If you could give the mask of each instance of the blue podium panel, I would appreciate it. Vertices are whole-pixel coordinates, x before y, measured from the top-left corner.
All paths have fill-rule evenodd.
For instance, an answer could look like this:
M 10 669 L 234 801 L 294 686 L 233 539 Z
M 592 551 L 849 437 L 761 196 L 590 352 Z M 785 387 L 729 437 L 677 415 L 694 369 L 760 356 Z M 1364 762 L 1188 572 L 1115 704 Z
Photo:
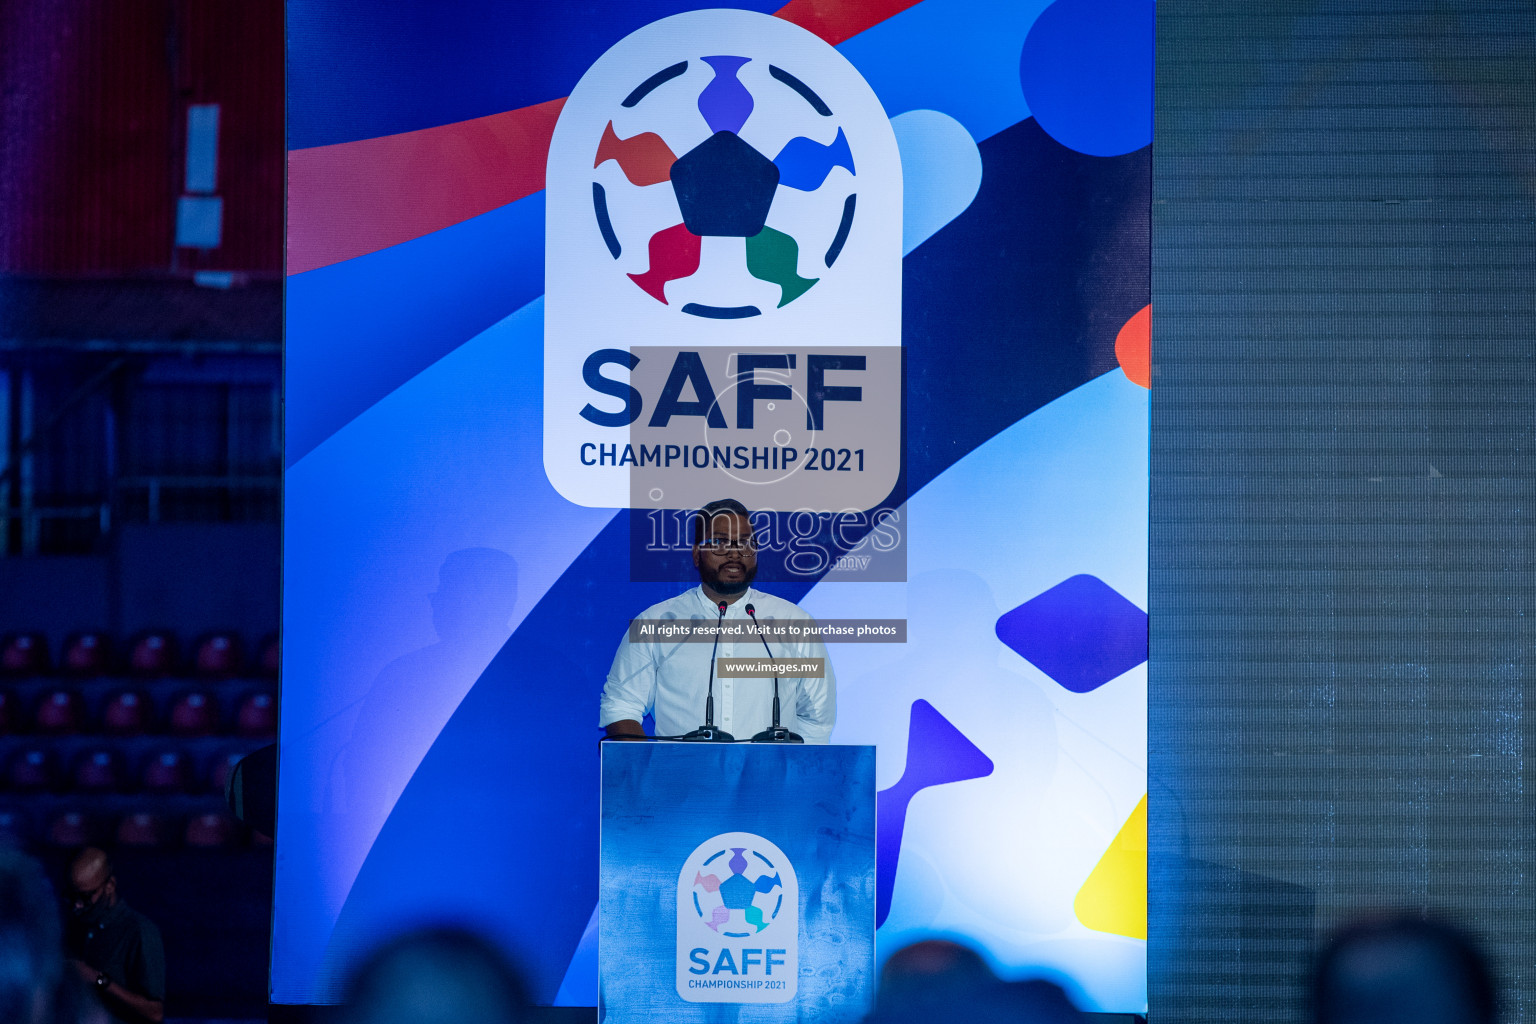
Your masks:
M 599 925 L 600 1015 L 608 1022 L 857 1021 L 868 1011 L 873 991 L 875 894 L 875 751 L 874 747 L 679 743 L 603 743 Z

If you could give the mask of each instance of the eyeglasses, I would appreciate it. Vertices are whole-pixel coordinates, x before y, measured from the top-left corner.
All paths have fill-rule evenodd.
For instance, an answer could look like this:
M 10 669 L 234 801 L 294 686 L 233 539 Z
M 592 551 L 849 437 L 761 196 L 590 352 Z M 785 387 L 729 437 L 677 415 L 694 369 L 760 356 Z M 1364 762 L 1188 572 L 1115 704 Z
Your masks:
M 754 537 L 739 538 L 717 537 L 707 537 L 700 540 L 699 549 L 714 553 L 756 551 L 756 542 Z

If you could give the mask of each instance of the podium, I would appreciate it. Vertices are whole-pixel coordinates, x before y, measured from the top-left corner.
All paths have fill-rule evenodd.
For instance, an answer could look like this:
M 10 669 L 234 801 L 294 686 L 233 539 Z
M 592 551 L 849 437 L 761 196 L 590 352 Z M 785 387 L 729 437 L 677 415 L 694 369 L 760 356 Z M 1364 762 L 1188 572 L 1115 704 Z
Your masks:
M 599 924 L 599 1018 L 608 1022 L 859 1021 L 871 1007 L 874 988 L 875 872 L 875 747 L 726 743 L 606 742 L 602 744 Z

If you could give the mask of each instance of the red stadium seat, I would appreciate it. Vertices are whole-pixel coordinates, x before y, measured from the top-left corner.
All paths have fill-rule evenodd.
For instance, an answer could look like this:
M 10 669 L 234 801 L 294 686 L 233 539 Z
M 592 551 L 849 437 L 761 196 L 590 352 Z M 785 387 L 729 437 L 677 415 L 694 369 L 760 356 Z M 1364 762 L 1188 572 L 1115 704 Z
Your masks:
M 128 660 L 129 671 L 137 677 L 152 677 L 175 674 L 178 660 L 174 636 L 162 631 L 150 631 L 140 635 L 132 645 Z
M 237 713 L 236 728 L 239 735 L 256 738 L 269 738 L 276 735 L 277 728 L 277 709 L 276 702 L 272 694 L 265 692 L 257 692 L 249 695 L 241 702 Z
M 111 643 L 107 635 L 97 632 L 82 632 L 71 635 L 66 641 L 60 661 L 60 666 L 63 673 L 76 678 L 92 678 L 108 674 L 110 670 Z
M 66 848 L 86 846 L 92 844 L 96 836 L 95 824 L 89 816 L 79 811 L 67 811 L 57 816 L 49 823 L 47 831 L 47 841 L 53 846 Z
M 163 847 L 168 844 L 172 831 L 169 823 L 163 815 L 145 812 L 137 812 L 126 815 L 119 823 L 116 834 L 117 843 L 123 846 L 145 848 Z
M 145 763 L 142 780 L 145 789 L 152 792 L 165 793 L 176 793 L 188 791 L 192 780 L 192 773 L 188 760 L 182 753 L 172 750 L 165 750 L 152 755 Z
M 111 792 L 121 789 L 124 777 L 122 759 L 116 752 L 106 749 L 91 749 L 81 754 L 75 763 L 74 782 L 78 790 L 89 792 Z
M 257 658 L 256 667 L 262 675 L 275 679 L 279 674 L 281 658 L 281 650 L 278 636 L 274 634 L 264 639 Z
M 102 728 L 108 734 L 125 736 L 143 734 L 150 727 L 151 705 L 147 697 L 140 691 L 127 690 L 118 692 L 109 697 L 102 711 Z
M 54 690 L 45 693 L 39 701 L 34 719 L 35 727 L 38 732 L 51 735 L 71 734 L 81 731 L 84 719 L 84 706 L 79 694 L 66 690 Z
M 183 694 L 172 704 L 168 718 L 171 733 L 186 736 L 204 736 L 214 734 L 219 728 L 219 718 L 217 704 L 210 695 L 202 691 L 190 691 Z
M 238 827 L 234 819 L 227 815 L 218 813 L 207 813 L 193 816 L 188 822 L 185 833 L 185 841 L 188 846 L 200 848 L 215 848 L 233 846 L 238 838 Z
M 43 748 L 33 747 L 17 751 L 11 760 L 9 774 L 12 787 L 17 790 L 27 792 L 38 792 L 48 790 L 56 786 L 57 770 L 55 760 L 51 753 Z
M 0 644 L 0 674 L 14 678 L 42 675 L 49 671 L 49 659 L 46 641 L 42 634 L 34 632 L 9 633 Z
M 205 679 L 227 679 L 239 674 L 243 665 L 241 641 L 237 635 L 225 632 L 208 634 L 199 642 L 194 657 L 194 668 L 197 675 Z

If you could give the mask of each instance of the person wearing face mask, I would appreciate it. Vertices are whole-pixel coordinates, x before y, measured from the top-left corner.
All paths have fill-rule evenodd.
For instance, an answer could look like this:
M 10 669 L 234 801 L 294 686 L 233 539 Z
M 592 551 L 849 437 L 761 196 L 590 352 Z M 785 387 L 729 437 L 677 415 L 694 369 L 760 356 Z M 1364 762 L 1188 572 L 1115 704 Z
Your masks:
M 164 1019 L 165 969 L 163 945 L 159 928 L 119 897 L 113 867 L 107 855 L 99 849 L 87 848 L 78 855 L 70 867 L 68 907 L 71 912 L 67 937 L 72 966 L 99 999 L 110 1020 L 124 1024 L 159 1024 Z
M 711 642 L 633 642 L 628 633 L 620 645 L 603 689 L 599 724 L 610 738 L 643 738 L 642 717 L 653 714 L 656 736 L 681 736 L 701 723 L 712 675 L 716 727 L 741 740 L 765 733 L 771 724 L 773 678 L 722 679 L 711 667 L 711 656 L 758 658 L 771 651 L 774 658 L 803 661 L 818 659 L 824 668 L 821 677 L 780 678 L 781 725 L 806 743 L 828 743 L 836 718 L 835 678 L 822 641 L 773 639 L 765 649 L 761 629 L 772 622 L 811 623 L 811 617 L 793 603 L 752 587 L 758 567 L 757 545 L 747 509 L 736 499 L 721 499 L 707 504 L 695 514 L 692 557 L 701 585 L 641 612 L 639 620 L 676 620 L 705 629 L 733 628 L 715 652 Z

